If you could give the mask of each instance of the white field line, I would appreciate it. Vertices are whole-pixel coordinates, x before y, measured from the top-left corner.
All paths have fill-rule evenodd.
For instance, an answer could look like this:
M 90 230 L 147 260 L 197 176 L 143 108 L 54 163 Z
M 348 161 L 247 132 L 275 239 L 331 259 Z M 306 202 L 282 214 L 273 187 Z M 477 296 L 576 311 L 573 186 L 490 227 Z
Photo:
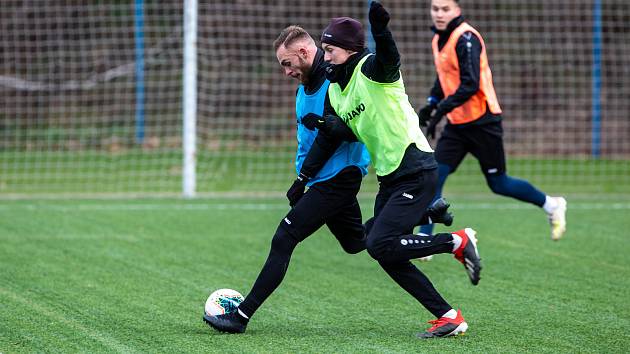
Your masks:
M 83 203 L 68 205 L 60 205 L 32 203 L 27 204 L 17 203 L 0 204 L 0 211 L 21 210 L 33 211 L 42 210 L 58 211 L 62 212 L 83 211 L 166 211 L 171 210 L 194 211 L 221 210 L 238 210 L 257 211 L 280 210 L 288 210 L 288 203 L 246 203 L 242 204 L 234 203 L 210 203 L 167 203 L 163 204 L 159 203 L 105 203 L 101 204 L 97 203 Z M 466 210 L 524 210 L 536 208 L 528 203 L 503 203 L 464 202 L 451 205 L 453 209 Z M 630 202 L 626 203 L 615 203 L 569 202 L 568 210 L 630 210 Z

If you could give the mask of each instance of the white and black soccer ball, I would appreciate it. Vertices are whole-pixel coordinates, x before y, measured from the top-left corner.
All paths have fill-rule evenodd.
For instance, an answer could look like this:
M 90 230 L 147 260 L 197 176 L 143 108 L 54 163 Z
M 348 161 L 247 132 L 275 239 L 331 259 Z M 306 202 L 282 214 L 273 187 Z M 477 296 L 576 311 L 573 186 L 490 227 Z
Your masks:
M 212 316 L 223 315 L 237 311 L 238 305 L 245 299 L 238 291 L 231 289 L 220 289 L 213 292 L 208 298 L 205 304 L 205 314 Z

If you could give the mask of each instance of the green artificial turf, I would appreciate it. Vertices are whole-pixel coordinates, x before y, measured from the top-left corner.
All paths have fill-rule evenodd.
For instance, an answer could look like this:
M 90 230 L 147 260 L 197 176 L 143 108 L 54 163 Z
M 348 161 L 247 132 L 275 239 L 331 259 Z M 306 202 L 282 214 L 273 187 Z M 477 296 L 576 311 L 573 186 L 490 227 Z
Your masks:
M 283 283 L 253 317 L 244 335 L 232 335 L 217 333 L 202 323 L 203 305 L 210 292 L 220 288 L 233 288 L 246 295 L 266 258 L 272 235 L 288 208 L 283 199 L 203 199 L 191 201 L 172 199 L 104 200 L 38 200 L 0 201 L 0 352 L 111 352 L 306 353 L 513 352 L 596 352 L 600 353 L 625 352 L 630 344 L 630 310 L 625 301 L 630 287 L 630 261 L 626 255 L 630 245 L 630 200 L 569 199 L 568 230 L 565 238 L 558 242 L 551 241 L 544 213 L 535 207 L 504 198 L 489 196 L 479 199 L 451 196 L 456 223 L 449 230 L 472 226 L 478 231 L 479 247 L 485 269 L 478 287 L 471 286 L 463 267 L 449 255 L 437 255 L 432 262 L 418 264 L 452 306 L 460 308 L 470 327 L 465 337 L 419 341 L 414 334 L 427 328 L 432 316 L 401 289 L 379 267 L 365 251 L 357 255 L 345 255 L 327 229 L 321 230 L 297 247 Z M 371 216 L 371 198 L 361 199 L 365 217 Z

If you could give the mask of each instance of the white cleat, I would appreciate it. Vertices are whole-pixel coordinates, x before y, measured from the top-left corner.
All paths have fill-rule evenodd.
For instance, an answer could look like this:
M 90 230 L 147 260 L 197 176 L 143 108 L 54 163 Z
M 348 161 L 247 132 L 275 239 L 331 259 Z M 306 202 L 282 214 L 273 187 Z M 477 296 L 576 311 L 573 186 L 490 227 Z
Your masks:
M 551 236 L 552 240 L 556 241 L 563 237 L 566 230 L 566 217 L 567 203 L 565 198 L 561 197 L 554 197 L 559 205 L 556 208 L 552 213 L 548 214 L 549 220 L 551 227 Z

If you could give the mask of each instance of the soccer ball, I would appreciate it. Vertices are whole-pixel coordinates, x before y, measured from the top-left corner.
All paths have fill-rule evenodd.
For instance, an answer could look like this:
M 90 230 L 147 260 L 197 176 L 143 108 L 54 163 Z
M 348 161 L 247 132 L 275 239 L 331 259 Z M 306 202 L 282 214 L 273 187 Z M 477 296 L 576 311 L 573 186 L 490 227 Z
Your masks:
M 238 291 L 230 289 L 220 289 L 213 292 L 208 298 L 205 304 L 205 312 L 207 315 L 214 316 L 228 314 L 236 311 L 239 305 L 244 299 L 244 298 Z

